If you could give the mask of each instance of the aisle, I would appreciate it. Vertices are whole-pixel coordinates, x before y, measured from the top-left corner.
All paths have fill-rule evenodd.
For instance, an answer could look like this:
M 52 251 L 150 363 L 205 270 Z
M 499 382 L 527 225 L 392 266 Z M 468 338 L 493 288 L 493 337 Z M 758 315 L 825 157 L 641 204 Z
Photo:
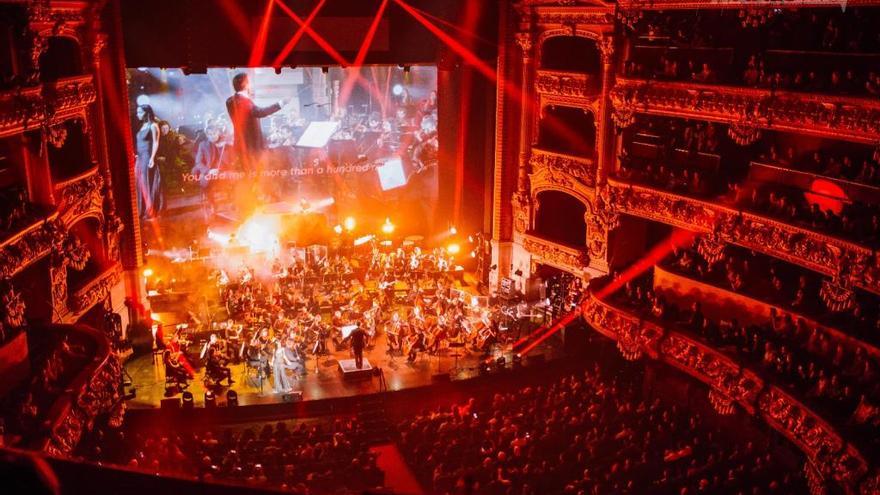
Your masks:
M 419 484 L 409 467 L 405 462 L 401 454 L 396 445 L 392 443 L 375 446 L 370 448 L 371 452 L 378 454 L 377 461 L 377 465 L 385 474 L 385 486 L 396 494 L 407 495 L 414 495 L 426 493 Z

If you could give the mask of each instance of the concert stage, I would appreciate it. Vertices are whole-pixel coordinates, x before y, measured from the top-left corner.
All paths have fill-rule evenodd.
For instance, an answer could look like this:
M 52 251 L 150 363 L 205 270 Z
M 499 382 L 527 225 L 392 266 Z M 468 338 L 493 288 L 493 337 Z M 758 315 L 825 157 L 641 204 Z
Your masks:
M 429 385 L 438 380 L 460 380 L 474 377 L 479 374 L 479 366 L 484 361 L 479 353 L 473 353 L 458 349 L 445 349 L 439 357 L 422 353 L 413 364 L 400 357 L 390 358 L 385 352 L 386 347 L 384 334 L 377 336 L 375 347 L 364 351 L 364 364 L 381 369 L 389 392 Z M 353 357 L 347 349 L 321 358 L 317 361 L 311 357 L 306 363 L 307 373 L 299 376 L 293 390 L 302 392 L 304 401 L 346 397 L 380 392 L 380 377 L 375 374 L 359 380 L 345 380 L 338 364 L 350 360 L 353 367 Z M 150 353 L 131 358 L 125 366 L 137 391 L 136 397 L 127 403 L 128 407 L 138 409 L 160 407 L 162 399 L 166 398 L 164 369 L 160 360 L 154 363 Z M 218 406 L 225 403 L 225 391 L 231 389 L 237 393 L 239 406 L 283 403 L 282 394 L 273 394 L 271 377 L 263 382 L 263 389 L 248 383 L 244 364 L 231 365 L 234 382 L 233 387 L 225 388 L 217 397 Z M 558 339 L 548 339 L 530 354 L 552 359 L 562 355 L 562 346 Z M 191 382 L 188 390 L 193 394 L 196 407 L 203 407 L 205 390 L 203 382 L 204 371 L 200 370 Z M 499 348 L 492 355 L 493 359 L 503 356 L 509 368 L 514 358 L 508 348 L 502 352 Z

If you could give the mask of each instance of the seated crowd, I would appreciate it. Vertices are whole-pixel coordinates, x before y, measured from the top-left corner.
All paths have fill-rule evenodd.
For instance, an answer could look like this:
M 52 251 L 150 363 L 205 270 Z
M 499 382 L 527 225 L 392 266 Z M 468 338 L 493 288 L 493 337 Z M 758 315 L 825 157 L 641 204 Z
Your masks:
M 765 153 L 760 154 L 759 160 L 766 163 L 790 167 L 794 169 L 826 176 L 831 178 L 849 180 L 872 186 L 880 186 L 880 148 L 875 149 L 871 154 L 860 157 L 849 153 L 829 153 L 817 150 L 804 157 L 797 156 L 794 147 L 789 146 L 784 153 L 779 151 L 775 145 L 771 144 Z
M 493 398 L 423 413 L 400 423 L 400 444 L 420 477 L 433 493 L 540 494 L 549 493 L 594 494 L 625 493 L 682 494 L 775 494 L 805 492 L 799 473 L 780 466 L 772 448 L 747 441 L 744 434 L 735 439 L 724 437 L 724 432 L 713 426 L 698 413 L 643 396 L 641 385 L 627 379 L 624 369 L 603 375 L 598 366 L 581 374 L 564 377 L 552 383 L 496 394 Z
M 729 187 L 732 201 L 738 207 L 781 220 L 786 223 L 798 225 L 811 230 L 850 239 L 863 245 L 876 246 L 880 243 L 880 205 L 857 202 L 811 201 L 802 190 L 781 185 L 766 183 L 746 187 L 733 182 Z
M 627 151 L 619 153 L 619 166 L 615 173 L 618 179 L 652 186 L 677 194 L 704 199 L 717 198 L 736 207 L 822 233 L 833 235 L 873 247 L 880 245 L 880 205 L 857 201 L 815 199 L 802 189 L 773 182 L 746 179 L 745 169 L 750 160 L 749 153 L 738 154 L 734 147 L 724 156 L 711 156 L 704 163 L 694 158 L 695 153 L 715 154 L 727 139 L 723 127 L 712 123 L 678 119 L 643 118 L 634 133 L 642 142 L 633 137 Z M 823 153 L 817 151 L 804 167 L 809 168 L 821 167 L 830 174 L 868 178 L 874 177 L 880 152 L 875 152 L 870 159 L 866 158 L 858 171 L 852 159 L 847 157 L 823 159 Z M 792 163 L 797 160 L 791 147 L 783 158 L 771 144 L 768 152 L 758 155 L 758 159 L 775 163 Z M 637 154 L 654 153 L 649 156 L 636 157 Z M 724 168 L 722 174 L 716 167 Z M 726 189 L 726 196 L 720 196 Z
M 385 476 L 376 466 L 375 455 L 369 452 L 363 426 L 357 419 L 337 419 L 327 423 L 304 423 L 289 427 L 286 423 L 266 424 L 260 429 L 253 428 L 194 431 L 186 433 L 179 430 L 165 433 L 135 434 L 129 439 L 120 431 L 101 432 L 82 448 L 86 457 L 168 475 L 195 477 L 204 481 L 231 482 L 255 487 L 281 489 L 300 494 L 317 493 L 355 493 L 383 486 Z
M 633 77 L 695 82 L 705 84 L 726 84 L 775 89 L 875 97 L 880 96 L 880 71 L 861 69 L 872 64 L 864 64 L 863 56 L 874 62 L 880 49 L 880 37 L 868 35 L 877 31 L 866 27 L 879 21 L 875 9 L 851 9 L 844 12 L 830 13 L 826 10 L 805 9 L 796 11 L 764 10 L 757 14 L 741 10 L 735 19 L 743 25 L 742 31 L 726 30 L 717 27 L 731 22 L 732 13 L 700 12 L 696 16 L 665 12 L 648 13 L 632 25 L 635 50 L 624 66 L 624 74 Z M 805 56 L 814 62 L 811 70 L 800 70 Z
M 650 275 L 629 283 L 614 295 L 615 300 L 646 317 L 700 337 L 715 348 L 730 355 L 783 387 L 795 391 L 802 400 L 832 417 L 856 433 L 855 437 L 874 439 L 880 425 L 880 388 L 877 384 L 878 362 L 862 345 L 854 345 L 816 323 L 789 311 L 797 308 L 784 307 L 780 310 L 772 306 L 767 321 L 743 323 L 733 314 L 728 317 L 718 316 L 718 310 L 710 311 L 715 317 L 707 316 L 700 301 L 694 301 L 688 304 L 684 298 L 666 297 L 653 289 Z M 758 283 L 757 271 L 749 273 L 747 286 L 742 280 L 743 266 L 750 271 L 748 260 L 731 256 L 713 267 L 699 258 L 695 251 L 682 250 L 666 265 L 671 269 L 683 272 L 701 281 L 721 285 L 725 277 L 733 290 L 746 292 Z M 779 271 L 770 269 L 770 279 L 780 298 L 784 298 L 788 288 L 779 283 Z M 794 301 L 803 300 L 809 284 L 805 278 L 800 278 Z M 880 444 L 871 440 L 867 446 L 876 453 Z

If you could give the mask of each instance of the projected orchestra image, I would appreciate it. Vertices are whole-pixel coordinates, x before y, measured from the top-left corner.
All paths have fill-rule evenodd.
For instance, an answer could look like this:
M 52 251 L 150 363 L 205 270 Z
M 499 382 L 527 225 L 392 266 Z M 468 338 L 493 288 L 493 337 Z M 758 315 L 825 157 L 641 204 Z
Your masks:
M 429 220 L 437 201 L 438 125 L 435 67 L 369 69 L 371 88 L 361 87 L 340 69 L 298 69 L 293 73 L 238 72 L 215 69 L 187 76 L 151 69 L 130 71 L 136 118 L 143 123 L 136 133 L 138 198 L 144 228 L 147 267 L 143 273 L 150 304 L 152 363 L 145 357 L 131 359 L 127 368 L 140 390 L 144 407 L 186 391 L 200 397 L 231 390 L 250 396 L 253 401 L 296 392 L 312 397 L 358 393 L 363 378 L 379 377 L 379 388 L 424 385 L 435 374 L 475 373 L 487 363 L 516 357 L 511 345 L 544 320 L 552 306 L 559 310 L 577 303 L 546 296 L 536 305 L 486 295 L 491 251 L 483 233 L 460 234 L 455 226 L 433 229 Z M 230 85 L 225 100 L 216 89 L 218 79 Z M 155 375 L 155 363 L 161 363 L 165 377 Z M 182 116 L 175 124 L 158 116 Z M 338 368 L 333 380 L 328 380 L 327 368 Z

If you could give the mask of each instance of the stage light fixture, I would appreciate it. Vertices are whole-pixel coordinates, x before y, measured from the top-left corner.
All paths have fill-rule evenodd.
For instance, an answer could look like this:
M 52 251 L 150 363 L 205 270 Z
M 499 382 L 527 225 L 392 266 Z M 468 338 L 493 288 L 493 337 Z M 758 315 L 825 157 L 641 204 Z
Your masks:
M 350 232 L 353 231 L 356 225 L 356 221 L 354 217 L 349 216 L 344 219 L 343 225 L 345 229 L 346 230 Z
M 456 243 L 452 243 L 447 246 L 447 252 L 454 255 L 459 253 L 460 251 L 460 246 Z
M 450 229 L 450 233 L 451 235 L 455 235 L 457 234 L 457 230 L 455 226 L 452 226 Z
M 382 232 L 388 235 L 389 235 L 394 232 L 395 226 L 391 223 L 390 218 L 386 218 L 385 222 L 384 223 L 381 228 Z
M 216 407 L 216 398 L 214 394 L 211 390 L 207 390 L 204 395 L 204 400 L 205 408 L 212 408 Z
M 335 233 L 339 235 L 342 234 L 343 230 L 343 229 L 342 225 L 336 224 L 333 229 Z
M 143 276 L 146 278 L 153 276 L 154 272 L 151 268 L 145 268 L 143 271 Z
M 321 69 L 323 74 L 328 74 L 329 72 L 329 67 L 325 66 Z
M 194 397 L 192 393 L 188 391 L 182 392 L 182 403 L 184 409 L 194 409 Z
M 276 75 L 280 75 L 282 70 L 283 69 L 279 66 L 280 67 L 274 67 L 274 71 Z
M 400 84 L 395 84 L 392 89 L 392 92 L 394 96 L 401 96 L 403 93 L 404 87 Z
M 236 391 L 229 389 L 226 394 L 227 402 L 227 407 L 236 407 L 239 405 L 238 400 L 238 396 Z

